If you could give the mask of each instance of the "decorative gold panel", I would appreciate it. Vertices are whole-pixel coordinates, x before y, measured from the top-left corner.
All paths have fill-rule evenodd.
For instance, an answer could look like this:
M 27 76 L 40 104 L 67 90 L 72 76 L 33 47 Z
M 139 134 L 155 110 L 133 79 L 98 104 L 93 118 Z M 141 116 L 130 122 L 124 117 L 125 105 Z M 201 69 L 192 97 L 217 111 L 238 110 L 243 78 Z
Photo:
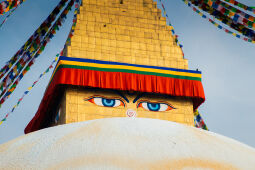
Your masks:
M 146 94 L 134 92 L 130 93 L 126 92 L 111 91 L 102 89 L 94 89 L 74 88 L 70 88 L 66 90 L 65 96 L 60 108 L 61 114 L 58 124 L 62 124 L 76 122 L 84 121 L 103 118 L 118 117 L 131 117 L 128 114 L 130 110 L 135 112 L 136 117 L 151 118 L 156 119 L 167 120 L 181 123 L 193 126 L 194 122 L 193 107 L 192 101 L 188 99 L 178 98 L 172 98 L 168 96 L 162 95 L 150 94 Z M 123 105 L 116 105 L 112 107 L 102 106 L 102 100 L 103 98 L 111 100 L 120 100 L 120 102 L 123 102 Z M 148 103 L 160 103 L 162 109 L 158 111 L 151 111 L 144 107 L 140 107 L 143 102 L 145 106 Z M 93 102 L 88 99 L 93 100 L 93 98 L 97 98 L 99 102 Z M 164 108 L 164 103 L 166 107 Z
M 178 68 L 183 69 L 188 69 L 188 61 L 183 58 L 181 49 L 175 42 L 171 32 L 170 28 L 166 23 L 166 18 L 162 17 L 161 10 L 157 8 L 157 3 L 152 0 L 83 0 L 83 5 L 81 6 L 76 28 L 70 44 L 65 51 L 65 55 L 71 57 L 86 58 L 110 61 L 125 62 L 135 64 L 146 64 L 156 66 L 161 66 Z
M 127 63 L 169 67 L 184 69 L 188 69 L 188 61 L 183 58 L 181 49 L 175 42 L 169 26 L 166 25 L 166 19 L 161 14 L 161 10 L 157 8 L 157 3 L 152 0 L 83 0 L 83 5 L 81 6 L 75 31 L 70 43 L 65 50 L 65 56 L 71 57 L 95 59 L 99 60 L 123 62 Z M 116 97 L 115 93 L 102 90 L 82 89 L 69 88 L 65 93 L 61 105 L 61 113 L 58 124 L 76 122 L 109 117 L 126 117 L 127 109 L 131 109 L 137 113 L 137 117 L 142 117 L 160 119 L 173 121 L 193 126 L 193 105 L 191 100 L 182 98 L 168 98 L 160 96 L 155 97 L 155 95 L 144 96 L 144 99 L 151 101 L 163 101 L 171 104 L 176 108 L 168 111 L 158 112 L 151 112 L 141 108 L 137 108 L 136 103 L 126 103 L 126 106 L 110 108 L 96 105 L 83 99 L 95 95 L 102 95 L 106 97 Z M 132 95 L 127 95 L 131 102 L 136 94 Z

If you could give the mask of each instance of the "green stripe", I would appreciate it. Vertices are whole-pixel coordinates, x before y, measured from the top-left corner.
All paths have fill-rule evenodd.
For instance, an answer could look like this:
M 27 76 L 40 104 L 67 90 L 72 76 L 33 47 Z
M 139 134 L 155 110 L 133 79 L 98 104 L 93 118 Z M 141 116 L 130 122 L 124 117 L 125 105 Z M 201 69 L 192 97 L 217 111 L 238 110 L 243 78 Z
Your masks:
M 60 65 L 57 70 L 61 68 L 72 68 L 81 69 L 92 70 L 99 71 L 116 72 L 120 72 L 133 73 L 147 75 L 152 75 L 164 77 L 168 77 L 182 79 L 192 80 L 201 81 L 201 78 L 197 77 L 184 76 L 169 74 L 160 73 L 150 72 L 141 71 L 125 69 L 121 69 L 105 68 L 91 67 L 85 66 L 69 65 Z
M 151 72 L 147 72 L 139 71 L 124 69 L 114 69 L 104 68 L 90 67 L 84 66 L 68 65 L 63 65 L 63 64 L 59 66 L 54 73 L 55 74 L 51 77 L 54 77 L 56 73 L 57 73 L 60 68 L 70 68 L 81 69 L 92 70 L 99 71 L 116 72 L 120 72 L 133 73 L 147 75 L 153 75 L 157 76 L 166 77 L 182 79 L 190 80 L 201 81 L 201 78 L 197 77 L 182 76 L 176 75 L 167 74 Z M 49 83 L 50 85 L 52 81 L 54 79 L 52 78 Z

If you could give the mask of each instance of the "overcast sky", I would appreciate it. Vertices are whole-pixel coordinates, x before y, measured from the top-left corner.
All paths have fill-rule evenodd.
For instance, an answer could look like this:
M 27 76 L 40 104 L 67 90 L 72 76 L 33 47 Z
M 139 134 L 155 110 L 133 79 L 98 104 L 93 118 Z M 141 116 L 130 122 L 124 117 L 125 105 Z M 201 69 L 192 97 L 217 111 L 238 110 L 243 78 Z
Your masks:
M 209 129 L 214 132 L 227 136 L 249 145 L 255 147 L 255 135 L 254 131 L 255 127 L 255 92 L 254 88 L 255 84 L 255 44 L 249 43 L 234 37 L 217 28 L 197 14 L 195 13 L 180 0 L 165 0 L 165 7 L 181 43 L 182 43 L 185 56 L 189 61 L 189 69 L 198 69 L 202 71 L 202 81 L 204 88 L 206 97 L 206 101 L 199 109 Z M 59 0 L 26 0 L 13 14 L 5 24 L 0 29 L 0 67 L 2 67 L 19 49 L 50 13 L 54 8 L 58 4 Z M 0 127 L 0 144 L 22 135 L 25 127 L 35 114 L 42 98 L 45 89 L 48 83 L 51 72 L 45 76 L 39 82 L 24 99 L 19 106 Z M 24 92 L 38 77 L 49 65 L 63 46 L 71 26 L 71 22 L 72 14 L 68 14 L 68 19 L 52 41 L 50 42 L 45 50 L 20 83 L 15 91 L 0 109 L 0 120 L 15 105 Z M 247 0 L 238 0 L 250 6 L 255 6 L 255 1 Z M 0 17 L 1 22 L 6 15 Z

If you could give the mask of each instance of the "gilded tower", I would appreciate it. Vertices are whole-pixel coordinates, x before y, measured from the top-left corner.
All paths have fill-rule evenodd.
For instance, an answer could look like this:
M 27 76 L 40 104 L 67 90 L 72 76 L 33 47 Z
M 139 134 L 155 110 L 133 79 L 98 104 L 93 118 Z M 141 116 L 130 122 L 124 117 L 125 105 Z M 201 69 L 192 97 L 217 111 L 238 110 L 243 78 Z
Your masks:
M 92 62 L 90 65 L 86 64 L 86 70 L 92 70 L 96 67 L 100 67 L 100 71 L 112 72 L 113 68 L 115 73 L 123 69 L 130 73 L 133 68 L 138 74 L 146 74 L 145 78 L 138 77 L 134 78 L 128 78 L 123 75 L 119 77 L 110 76 L 112 80 L 108 80 L 108 76 L 101 77 L 95 76 L 98 72 L 85 76 L 80 73 L 76 72 L 72 78 L 66 83 L 62 82 L 57 91 L 61 91 L 61 95 L 54 99 L 50 107 L 54 107 L 54 109 L 46 111 L 44 107 L 49 107 L 49 105 L 42 102 L 38 112 L 49 112 L 51 124 L 45 123 L 40 127 L 45 127 L 60 124 L 112 117 L 122 117 L 131 116 L 151 118 L 173 121 L 193 126 L 194 124 L 194 116 L 193 112 L 204 100 L 204 96 L 201 82 L 201 75 L 194 71 L 188 71 L 188 61 L 183 58 L 183 54 L 181 49 L 176 43 L 175 38 L 171 32 L 171 27 L 166 24 L 166 18 L 162 17 L 161 10 L 157 8 L 157 3 L 152 0 L 83 0 L 77 19 L 77 23 L 74 34 L 69 45 L 64 49 L 65 63 L 70 65 L 74 64 L 77 70 L 84 66 L 83 62 Z M 126 82 L 119 87 L 104 84 L 104 78 L 111 83 L 114 80 L 119 79 L 121 85 L 123 76 Z M 163 74 L 174 79 L 159 80 L 157 76 Z M 94 84 L 88 84 L 84 85 L 85 78 L 87 82 L 94 81 Z M 186 80 L 188 76 L 189 78 L 185 84 L 182 80 Z M 81 81 L 81 83 L 74 83 L 74 81 Z M 142 87 L 142 80 L 146 87 Z M 138 87 L 133 87 L 138 82 Z M 125 88 L 130 84 L 131 88 Z M 153 74 L 153 70 L 158 73 Z M 60 73 L 65 75 L 70 73 Z M 48 101 L 48 97 L 43 98 Z M 152 83 L 154 78 L 157 79 Z M 96 85 L 99 80 L 101 81 Z

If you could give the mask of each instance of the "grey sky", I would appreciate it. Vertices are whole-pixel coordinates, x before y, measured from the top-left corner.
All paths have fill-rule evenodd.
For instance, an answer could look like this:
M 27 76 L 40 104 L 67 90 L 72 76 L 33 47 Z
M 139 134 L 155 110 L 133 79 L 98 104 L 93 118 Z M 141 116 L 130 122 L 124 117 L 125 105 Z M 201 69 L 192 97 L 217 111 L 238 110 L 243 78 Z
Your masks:
M 169 0 L 165 2 L 165 7 L 181 43 L 184 45 L 185 58 L 189 59 L 189 69 L 198 69 L 202 71 L 203 75 L 202 83 L 204 87 L 206 98 L 206 102 L 198 109 L 211 131 L 230 137 L 254 147 L 255 147 L 255 133 L 253 132 L 255 128 L 255 98 L 254 100 L 255 92 L 254 88 L 255 80 L 255 45 L 236 38 L 215 27 L 210 23 L 195 13 L 180 0 Z M 59 0 L 27 0 L 21 5 L 3 26 L 0 30 L 0 67 L 2 67 L 23 44 L 54 8 L 58 4 Z M 9 116 L 8 120 L 0 126 L 0 144 L 23 134 L 23 130 L 36 112 L 50 77 L 51 73 L 49 73 L 38 83 L 24 99 L 16 111 Z M 69 14 L 68 19 L 52 41 L 48 45 L 46 49 L 23 79 L 13 94 L 0 109 L 0 119 L 15 105 L 24 92 L 38 77 L 48 66 L 63 46 L 71 25 L 71 15 Z M 238 0 L 250 6 L 255 6 L 255 2 L 250 0 Z M 4 17 L 0 16 L 0 23 Z

